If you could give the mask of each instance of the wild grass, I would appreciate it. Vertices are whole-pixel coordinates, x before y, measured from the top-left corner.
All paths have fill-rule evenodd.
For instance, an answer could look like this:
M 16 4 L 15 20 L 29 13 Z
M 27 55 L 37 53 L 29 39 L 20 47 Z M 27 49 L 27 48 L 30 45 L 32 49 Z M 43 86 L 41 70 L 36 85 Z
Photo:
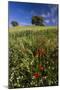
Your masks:
M 9 88 L 27 87 L 46 86 L 58 85 L 58 31 L 57 27 L 51 27 L 53 26 L 48 27 L 32 26 L 17 26 L 19 27 L 15 27 L 9 28 Z

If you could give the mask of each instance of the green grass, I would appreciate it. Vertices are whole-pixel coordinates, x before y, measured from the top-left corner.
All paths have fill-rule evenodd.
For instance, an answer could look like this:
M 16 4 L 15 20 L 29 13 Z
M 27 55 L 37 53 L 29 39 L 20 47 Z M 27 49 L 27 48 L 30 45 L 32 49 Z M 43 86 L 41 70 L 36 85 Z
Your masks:
M 9 32 L 13 32 L 17 31 L 15 32 L 20 31 L 25 30 L 23 31 L 28 30 L 34 30 L 32 31 L 41 30 L 48 30 L 46 29 L 50 30 L 57 29 L 57 26 L 16 26 L 18 27 L 13 27 L 9 28 Z
M 57 33 L 58 33 L 57 27 L 53 26 L 46 27 L 45 25 L 45 27 L 35 26 L 19 26 L 15 27 L 9 28 L 9 88 L 25 87 L 29 87 L 44 86 L 58 85 L 58 43 L 57 39 L 58 35 Z M 40 65 L 42 67 L 37 67 Z M 43 68 L 45 69 L 40 69 Z

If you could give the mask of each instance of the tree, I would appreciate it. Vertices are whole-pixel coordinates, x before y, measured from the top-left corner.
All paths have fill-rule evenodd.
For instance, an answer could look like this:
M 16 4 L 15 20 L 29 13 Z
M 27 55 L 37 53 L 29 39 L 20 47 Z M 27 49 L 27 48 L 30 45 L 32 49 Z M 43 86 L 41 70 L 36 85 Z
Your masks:
M 18 22 L 14 21 L 13 22 L 12 20 L 11 25 L 14 27 L 19 25 Z
M 42 26 L 44 26 L 43 21 L 44 23 L 44 18 L 41 16 L 33 16 L 32 19 L 32 24 Z

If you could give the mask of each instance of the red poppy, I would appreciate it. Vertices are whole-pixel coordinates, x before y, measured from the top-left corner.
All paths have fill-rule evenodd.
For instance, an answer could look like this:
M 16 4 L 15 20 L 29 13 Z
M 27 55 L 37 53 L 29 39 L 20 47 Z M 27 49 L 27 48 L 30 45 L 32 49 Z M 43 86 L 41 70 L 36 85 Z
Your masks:
M 38 50 L 39 54 L 39 56 L 44 56 L 45 54 L 45 49 L 42 48 Z
M 38 65 L 39 69 L 42 71 L 44 71 L 44 67 L 42 65 Z
M 38 56 L 44 56 L 46 54 L 45 49 L 41 48 L 37 49 L 36 51 L 34 51 L 33 55 L 36 56 L 40 57 Z
M 33 74 L 34 78 L 39 78 L 40 76 L 40 74 L 39 73 L 35 73 Z

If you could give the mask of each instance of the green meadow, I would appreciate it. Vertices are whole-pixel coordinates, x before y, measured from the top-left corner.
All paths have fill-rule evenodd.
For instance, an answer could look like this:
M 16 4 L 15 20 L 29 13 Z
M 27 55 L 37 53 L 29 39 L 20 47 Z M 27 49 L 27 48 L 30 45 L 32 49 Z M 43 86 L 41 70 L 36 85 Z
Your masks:
M 21 87 L 21 88 L 28 87 L 32 87 L 47 86 L 51 86 L 58 85 L 58 28 L 55 26 L 15 26 L 17 27 L 13 27 L 9 28 L 9 56 L 9 86 L 10 88 L 14 88 Z

